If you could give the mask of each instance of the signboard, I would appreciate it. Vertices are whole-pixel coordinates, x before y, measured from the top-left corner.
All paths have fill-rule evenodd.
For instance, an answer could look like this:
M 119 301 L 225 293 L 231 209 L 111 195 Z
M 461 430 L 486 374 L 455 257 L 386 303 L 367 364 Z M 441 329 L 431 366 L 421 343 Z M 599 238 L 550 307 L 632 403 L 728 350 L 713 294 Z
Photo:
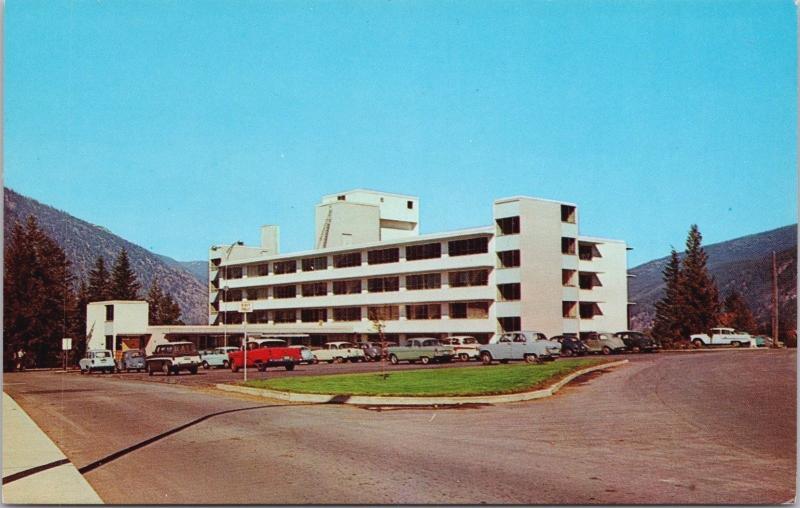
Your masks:
M 252 306 L 251 302 L 245 301 L 241 301 L 240 304 L 240 309 L 239 309 L 241 313 L 248 313 L 252 312 Z
M 72 349 L 72 339 L 70 338 L 62 338 L 62 350 L 67 351 Z

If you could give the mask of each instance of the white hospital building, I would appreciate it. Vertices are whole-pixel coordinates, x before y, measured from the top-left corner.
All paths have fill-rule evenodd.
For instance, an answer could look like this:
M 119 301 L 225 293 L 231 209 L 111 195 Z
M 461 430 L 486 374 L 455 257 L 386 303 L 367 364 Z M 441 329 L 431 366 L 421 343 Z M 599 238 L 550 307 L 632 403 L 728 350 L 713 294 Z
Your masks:
M 484 343 L 495 333 L 507 330 L 537 330 L 549 335 L 628 329 L 627 248 L 625 241 L 583 236 L 579 232 L 579 214 L 576 204 L 519 196 L 495 200 L 489 226 L 431 234 L 419 234 L 419 201 L 417 197 L 358 189 L 323 197 L 315 209 L 316 229 L 314 250 L 284 254 L 279 251 L 279 226 L 262 226 L 260 246 L 214 245 L 209 252 L 209 326 L 240 327 L 243 322 L 242 302 L 248 302 L 247 330 L 291 333 L 300 329 L 311 333 L 314 344 L 336 339 L 356 340 L 376 337 L 376 322 L 380 322 L 388 339 L 402 342 L 416 336 L 473 335 Z

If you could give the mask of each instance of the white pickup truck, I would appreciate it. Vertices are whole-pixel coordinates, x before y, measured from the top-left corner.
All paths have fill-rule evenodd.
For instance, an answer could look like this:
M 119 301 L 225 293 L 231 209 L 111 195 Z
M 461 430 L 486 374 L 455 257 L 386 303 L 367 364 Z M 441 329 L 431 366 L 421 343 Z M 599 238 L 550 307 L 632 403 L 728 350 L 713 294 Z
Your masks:
M 695 348 L 700 348 L 704 346 L 721 345 L 727 345 L 735 347 L 744 346 L 750 346 L 753 339 L 751 335 L 745 332 L 740 332 L 736 331 L 732 328 L 720 328 L 711 328 L 711 337 L 707 334 L 695 334 L 690 336 L 690 339 Z

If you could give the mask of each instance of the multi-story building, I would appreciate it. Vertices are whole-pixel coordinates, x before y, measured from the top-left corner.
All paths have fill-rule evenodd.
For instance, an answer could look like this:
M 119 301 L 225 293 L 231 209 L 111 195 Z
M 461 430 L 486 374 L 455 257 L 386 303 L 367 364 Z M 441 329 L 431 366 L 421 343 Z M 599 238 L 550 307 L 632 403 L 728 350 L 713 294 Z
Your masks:
M 576 204 L 520 196 L 496 200 L 493 220 L 490 226 L 432 234 L 419 234 L 419 201 L 416 197 L 358 189 L 324 197 L 316 209 L 316 250 L 280 254 L 278 226 L 263 226 L 258 248 L 240 244 L 213 246 L 209 253 L 209 325 L 235 325 L 243 322 L 242 302 L 247 301 L 247 322 L 278 331 L 313 325 L 315 343 L 341 336 L 344 328 L 348 339 L 376 334 L 378 325 L 389 338 L 402 342 L 412 336 L 472 335 L 485 342 L 496 332 L 511 330 L 538 330 L 550 335 L 627 329 L 627 245 L 622 241 L 580 236 Z

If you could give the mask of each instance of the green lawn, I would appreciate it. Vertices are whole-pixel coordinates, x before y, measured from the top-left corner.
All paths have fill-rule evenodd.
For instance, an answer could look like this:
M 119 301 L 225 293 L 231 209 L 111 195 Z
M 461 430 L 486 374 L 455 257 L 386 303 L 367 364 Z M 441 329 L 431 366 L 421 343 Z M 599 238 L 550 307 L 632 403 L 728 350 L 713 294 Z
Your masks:
M 527 364 L 523 363 L 468 367 L 396 371 L 387 366 L 387 376 L 384 380 L 380 373 L 350 374 L 319 376 L 302 376 L 248 381 L 244 386 L 302 393 L 315 393 L 341 395 L 445 396 L 458 396 L 517 393 L 546 386 L 577 370 L 610 361 L 604 358 L 586 358 L 582 359 L 567 359 L 541 364 Z

